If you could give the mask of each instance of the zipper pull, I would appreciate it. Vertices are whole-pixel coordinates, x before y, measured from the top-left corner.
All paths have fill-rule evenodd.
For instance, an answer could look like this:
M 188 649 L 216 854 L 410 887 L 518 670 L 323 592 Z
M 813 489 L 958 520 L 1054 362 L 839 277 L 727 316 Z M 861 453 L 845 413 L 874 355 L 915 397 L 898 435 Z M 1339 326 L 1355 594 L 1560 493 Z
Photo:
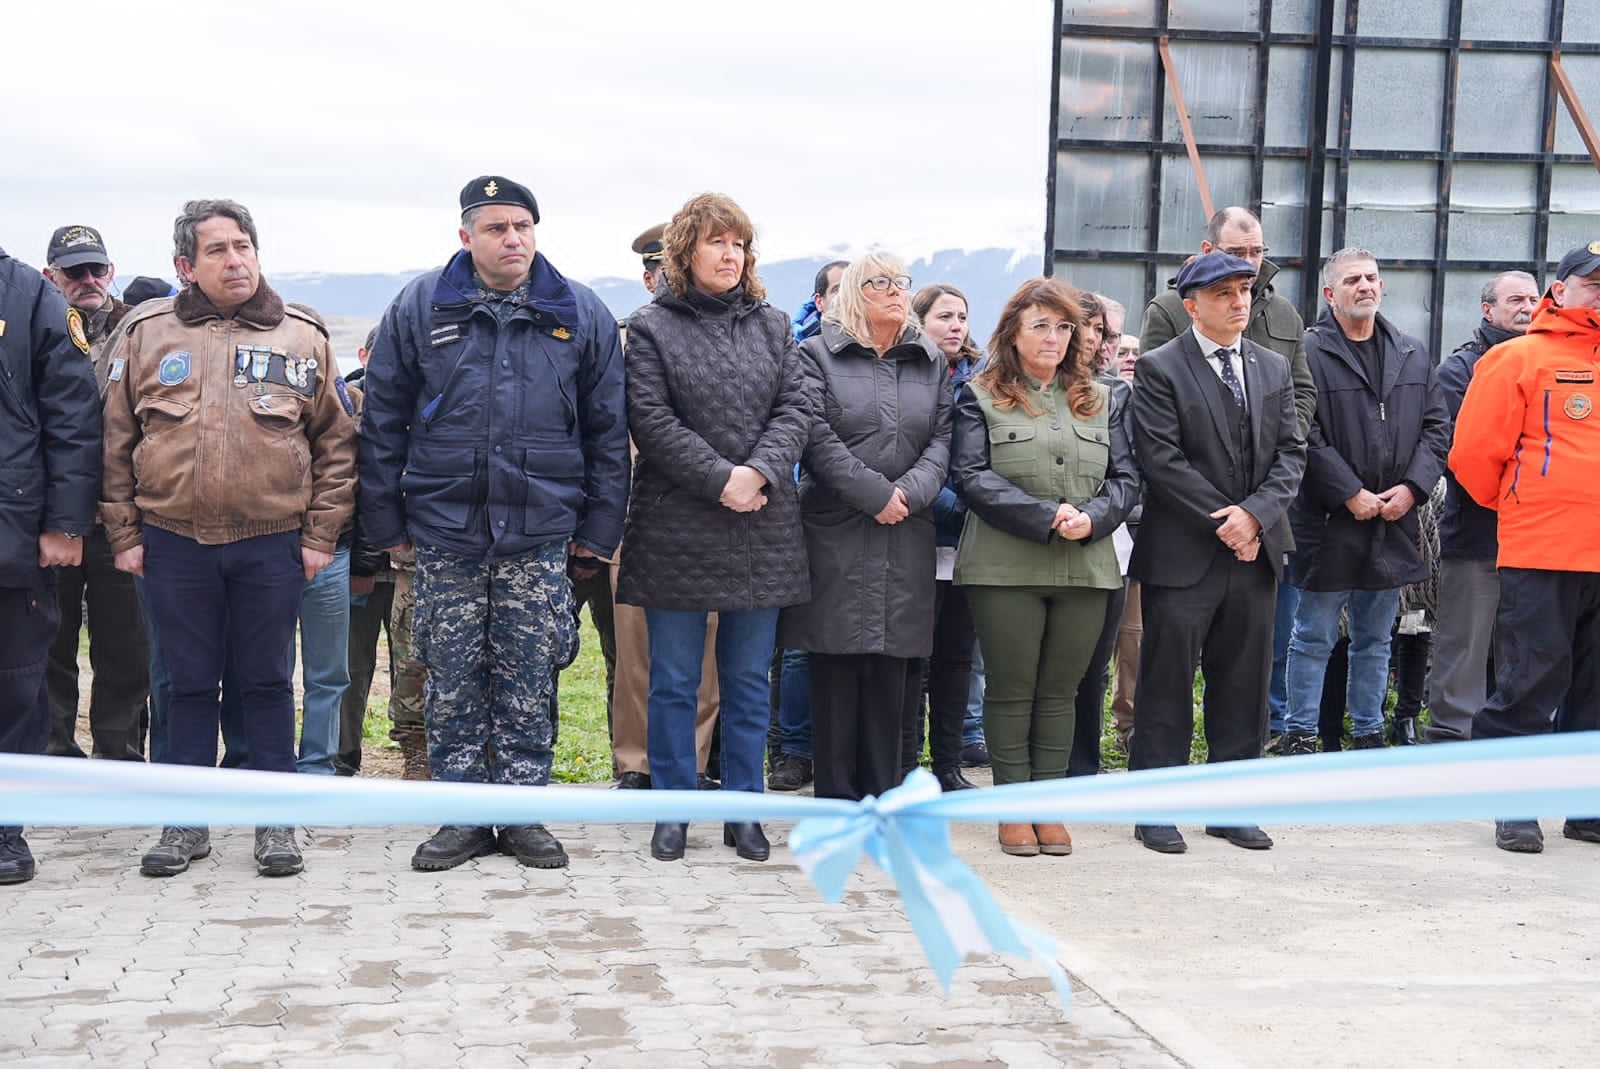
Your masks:
M 1386 405 L 1381 401 L 1379 406 L 1380 422 L 1386 422 Z

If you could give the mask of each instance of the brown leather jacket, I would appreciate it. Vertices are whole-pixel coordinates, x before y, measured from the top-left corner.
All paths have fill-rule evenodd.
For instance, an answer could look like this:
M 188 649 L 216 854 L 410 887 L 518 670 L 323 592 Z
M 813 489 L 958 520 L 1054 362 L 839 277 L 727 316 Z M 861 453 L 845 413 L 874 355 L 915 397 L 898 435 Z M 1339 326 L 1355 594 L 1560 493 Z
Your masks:
M 330 554 L 352 519 L 355 487 L 355 429 L 332 385 L 337 371 L 325 329 L 310 316 L 286 306 L 263 279 L 255 295 L 231 317 L 224 317 L 196 286 L 174 297 L 146 302 L 131 313 L 104 358 L 109 387 L 105 396 L 104 469 L 100 513 L 112 551 L 119 552 L 142 543 L 141 522 L 211 545 L 299 529 L 304 546 Z

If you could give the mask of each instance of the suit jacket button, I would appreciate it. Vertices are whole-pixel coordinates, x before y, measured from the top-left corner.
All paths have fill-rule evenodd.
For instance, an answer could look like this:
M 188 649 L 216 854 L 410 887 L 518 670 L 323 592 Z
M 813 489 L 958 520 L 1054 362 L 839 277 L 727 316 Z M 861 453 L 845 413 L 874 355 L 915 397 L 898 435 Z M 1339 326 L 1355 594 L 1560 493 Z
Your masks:
M 1010 432 L 1008 435 L 1008 440 L 1015 440 L 1017 436 L 1015 432 Z
M 1065 461 L 1064 457 L 1058 457 L 1054 459 L 1058 465 L 1064 465 Z

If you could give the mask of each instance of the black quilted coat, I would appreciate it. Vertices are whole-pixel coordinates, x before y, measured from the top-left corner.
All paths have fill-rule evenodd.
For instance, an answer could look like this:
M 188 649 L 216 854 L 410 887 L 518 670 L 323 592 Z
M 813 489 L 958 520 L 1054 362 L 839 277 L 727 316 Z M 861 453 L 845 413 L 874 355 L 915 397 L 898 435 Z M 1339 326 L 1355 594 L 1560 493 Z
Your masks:
M 739 288 L 717 298 L 692 289 L 684 299 L 666 291 L 628 319 L 626 345 L 627 397 L 630 432 L 638 452 L 623 541 L 617 596 L 624 603 L 665 610 L 732 611 L 781 608 L 809 599 L 809 578 L 794 470 L 807 443 L 811 414 L 807 383 L 786 313 L 750 299 Z M 736 513 L 718 501 L 735 465 L 753 466 L 767 479 L 767 504 L 756 512 Z

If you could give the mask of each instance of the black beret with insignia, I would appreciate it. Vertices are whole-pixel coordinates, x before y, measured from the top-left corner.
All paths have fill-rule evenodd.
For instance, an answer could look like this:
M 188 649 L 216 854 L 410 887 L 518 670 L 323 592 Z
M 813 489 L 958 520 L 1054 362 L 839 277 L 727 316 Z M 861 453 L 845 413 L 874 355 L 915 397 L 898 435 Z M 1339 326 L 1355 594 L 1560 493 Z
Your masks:
M 482 175 L 468 182 L 460 194 L 460 208 L 463 213 L 475 207 L 497 204 L 508 204 L 524 207 L 531 213 L 534 223 L 540 223 L 540 213 L 534 196 L 526 187 L 502 176 Z

